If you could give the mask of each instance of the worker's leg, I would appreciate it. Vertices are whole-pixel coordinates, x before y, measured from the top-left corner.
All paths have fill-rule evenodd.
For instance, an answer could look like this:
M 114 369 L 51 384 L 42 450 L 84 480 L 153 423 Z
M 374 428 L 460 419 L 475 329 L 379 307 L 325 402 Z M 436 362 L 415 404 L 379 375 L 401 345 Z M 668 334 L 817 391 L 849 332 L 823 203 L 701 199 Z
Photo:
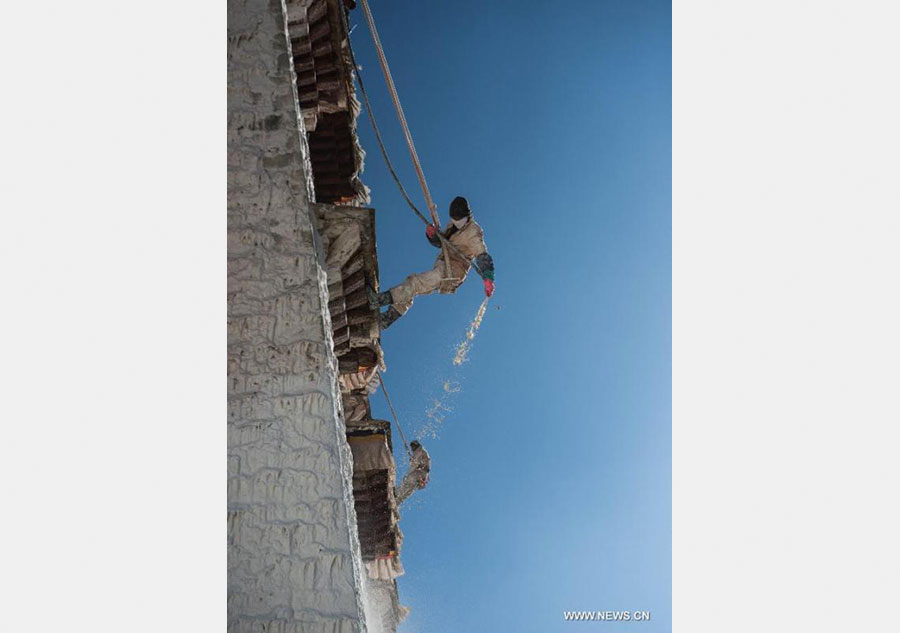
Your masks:
M 391 289 L 390 292 L 394 309 L 401 315 L 405 314 L 412 305 L 415 296 L 433 293 L 438 290 L 444 275 L 442 266 L 437 265 L 432 269 L 423 273 L 413 274 L 409 276 L 400 284 Z
M 400 485 L 396 487 L 394 491 L 397 505 L 401 504 L 412 495 L 412 494 L 417 488 L 417 479 L 410 470 L 402 479 Z

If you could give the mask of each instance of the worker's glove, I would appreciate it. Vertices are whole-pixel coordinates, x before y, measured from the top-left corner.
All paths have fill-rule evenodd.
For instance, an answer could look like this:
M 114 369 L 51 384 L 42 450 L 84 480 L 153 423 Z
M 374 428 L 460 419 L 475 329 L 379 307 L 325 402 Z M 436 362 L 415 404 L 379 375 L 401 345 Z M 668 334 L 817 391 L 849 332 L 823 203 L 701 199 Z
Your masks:
M 483 281 L 485 293 L 486 297 L 491 297 L 494 291 L 494 284 L 493 280 L 488 279 L 484 279 Z
M 426 227 L 426 236 L 429 240 L 433 240 L 435 236 L 436 232 L 436 229 L 434 225 L 430 224 Z

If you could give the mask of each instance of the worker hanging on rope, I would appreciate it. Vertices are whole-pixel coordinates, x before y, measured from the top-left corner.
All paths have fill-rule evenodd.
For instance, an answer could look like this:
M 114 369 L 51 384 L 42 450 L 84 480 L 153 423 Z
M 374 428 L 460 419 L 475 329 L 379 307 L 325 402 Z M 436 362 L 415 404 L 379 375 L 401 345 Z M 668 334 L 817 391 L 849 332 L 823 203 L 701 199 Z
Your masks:
M 425 488 L 429 480 L 431 463 L 429 454 L 425 450 L 418 441 L 414 440 L 410 445 L 411 452 L 409 469 L 402 479 L 400 485 L 395 488 L 394 492 L 397 504 L 400 505 L 405 501 L 417 490 Z
M 374 310 L 390 306 L 380 317 L 381 330 L 385 329 L 410 309 L 415 296 L 438 292 L 445 294 L 454 293 L 465 279 L 474 258 L 476 267 L 483 280 L 485 295 L 490 297 L 494 290 L 494 270 L 493 261 L 485 246 L 482 229 L 473 219 L 467 200 L 457 196 L 452 202 L 449 210 L 451 221 L 442 235 L 453 248 L 448 249 L 451 270 L 447 271 L 444 257 L 438 255 L 433 268 L 425 272 L 410 275 L 400 284 L 385 292 L 377 293 L 369 289 L 369 306 Z M 426 237 L 433 246 L 441 248 L 441 239 L 434 224 L 426 227 Z

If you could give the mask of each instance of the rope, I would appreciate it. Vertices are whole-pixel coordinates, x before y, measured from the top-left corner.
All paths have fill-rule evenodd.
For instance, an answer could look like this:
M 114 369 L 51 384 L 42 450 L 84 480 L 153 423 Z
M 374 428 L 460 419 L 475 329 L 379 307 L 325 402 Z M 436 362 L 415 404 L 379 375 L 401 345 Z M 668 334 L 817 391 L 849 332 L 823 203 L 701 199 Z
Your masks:
M 425 225 L 434 225 L 421 212 L 412 201 L 395 170 L 389 157 L 378 126 L 374 116 L 374 111 L 369 100 L 362 76 L 356 61 L 349 35 L 350 31 L 346 10 L 345 8 L 341 13 L 344 28 L 348 35 L 347 41 L 350 60 L 366 106 L 366 112 L 387 168 L 399 190 L 409 207 Z M 436 233 L 443 245 L 451 249 L 465 261 L 470 260 L 438 230 Z M 470 263 L 481 276 L 481 268 L 472 260 Z
M 400 425 L 399 420 L 388 393 L 385 386 L 381 373 L 379 371 L 378 375 L 382 390 L 384 394 L 397 427 L 399 431 L 405 449 L 410 460 L 412 459 L 412 453 L 410 448 L 403 433 L 402 428 Z
M 424 175 L 413 141 L 386 59 L 368 2 L 368 0 L 362 0 L 362 5 L 373 39 L 385 79 L 389 89 L 399 120 L 401 124 L 409 151 L 426 200 L 426 204 L 431 214 L 433 222 L 438 232 L 440 232 L 441 224 Z M 442 248 L 447 274 L 451 272 L 449 253 L 446 248 Z
M 432 224 L 420 211 L 411 200 L 393 167 L 389 157 L 378 127 L 374 118 L 374 112 L 370 103 L 359 68 L 356 61 L 349 35 L 349 26 L 345 9 L 341 13 L 345 29 L 348 33 L 348 49 L 352 66 L 366 105 L 366 111 L 385 162 L 390 173 L 407 203 L 416 215 L 427 225 Z
M 409 129 L 387 62 L 369 5 L 367 0 L 362 0 L 362 5 L 373 39 L 382 69 L 405 136 L 406 142 L 425 196 L 427 206 L 432 214 L 433 221 L 439 228 L 440 222 L 436 212 L 436 208 L 429 191 L 421 165 L 419 161 Z

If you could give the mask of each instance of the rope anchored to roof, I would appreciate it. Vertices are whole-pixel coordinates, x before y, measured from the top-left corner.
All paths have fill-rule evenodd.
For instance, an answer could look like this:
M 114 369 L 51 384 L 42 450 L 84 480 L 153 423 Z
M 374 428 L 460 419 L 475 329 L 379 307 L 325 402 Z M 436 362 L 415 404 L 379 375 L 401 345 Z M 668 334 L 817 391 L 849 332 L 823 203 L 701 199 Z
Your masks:
M 394 168 L 388 154 L 374 115 L 359 67 L 356 61 L 349 35 L 351 29 L 349 25 L 346 11 L 341 11 L 342 18 L 345 30 L 348 34 L 347 42 L 350 58 L 366 107 L 367 115 L 386 165 L 400 192 L 410 208 L 425 225 L 433 225 L 440 230 L 440 223 L 436 213 L 436 209 L 428 191 L 420 165 L 396 93 L 393 87 L 393 83 L 385 60 L 383 66 L 386 72 L 386 77 L 398 110 L 398 115 L 404 128 L 410 150 L 431 212 L 433 220 L 429 221 L 412 201 Z M 464 260 L 470 260 L 438 230 L 436 234 L 441 241 L 443 246 L 453 251 Z M 385 58 L 374 26 L 374 22 L 370 20 L 370 24 L 375 42 L 381 59 Z M 483 273 L 475 261 L 469 262 L 479 274 Z M 449 259 L 444 248 L 445 265 L 449 266 Z M 364 9 L 368 9 L 368 4 L 364 1 Z M 371 13 L 367 10 L 367 17 L 371 19 Z
M 398 429 L 408 457 L 412 460 L 412 453 L 409 445 L 406 440 L 405 436 L 400 425 L 399 420 L 388 393 L 385 386 L 381 373 L 379 371 L 378 376 L 380 384 L 395 422 Z

